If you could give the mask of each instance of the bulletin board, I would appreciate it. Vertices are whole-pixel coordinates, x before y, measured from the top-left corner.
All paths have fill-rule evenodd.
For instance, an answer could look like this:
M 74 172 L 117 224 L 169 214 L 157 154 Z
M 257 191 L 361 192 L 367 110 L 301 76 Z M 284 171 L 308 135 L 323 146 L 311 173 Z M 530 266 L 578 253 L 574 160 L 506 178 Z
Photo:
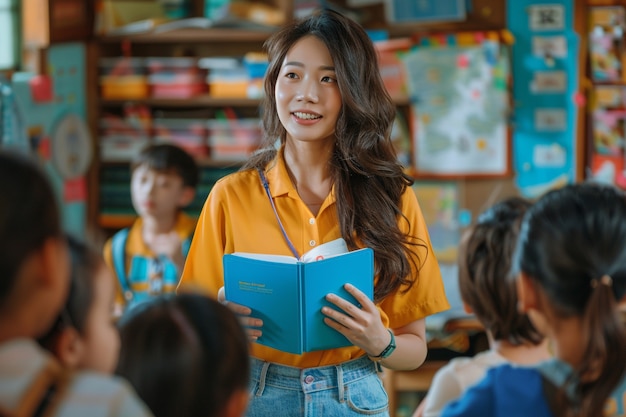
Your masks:
M 626 28 L 626 6 L 620 4 L 614 6 L 595 6 L 589 8 L 589 18 L 587 34 L 588 44 L 588 57 L 592 86 L 590 94 L 589 118 L 590 126 L 589 150 L 590 155 L 589 166 L 589 174 L 594 180 L 615 185 L 626 190 L 626 85 L 626 57 L 624 35 Z
M 85 65 L 86 59 L 86 47 L 79 43 L 67 43 L 50 46 L 47 51 L 48 72 L 51 83 L 43 85 L 37 81 L 41 78 L 29 72 L 15 73 L 12 79 L 16 100 L 26 128 L 32 150 L 39 158 L 50 178 L 62 208 L 62 219 L 65 230 L 77 236 L 83 236 L 86 230 L 87 198 L 87 188 L 85 170 L 89 164 L 91 156 L 91 139 L 84 136 L 89 134 L 84 129 L 87 118 L 85 85 L 86 81 Z
M 517 40 L 512 46 L 513 70 L 513 94 L 516 104 L 513 110 L 513 145 L 515 182 L 522 195 L 529 198 L 535 198 L 549 190 L 576 181 L 578 157 L 577 134 L 579 123 L 579 108 L 583 103 L 579 101 L 579 71 L 580 37 L 574 27 L 574 0 L 557 0 L 546 2 L 527 0 L 510 0 L 507 4 L 508 28 Z

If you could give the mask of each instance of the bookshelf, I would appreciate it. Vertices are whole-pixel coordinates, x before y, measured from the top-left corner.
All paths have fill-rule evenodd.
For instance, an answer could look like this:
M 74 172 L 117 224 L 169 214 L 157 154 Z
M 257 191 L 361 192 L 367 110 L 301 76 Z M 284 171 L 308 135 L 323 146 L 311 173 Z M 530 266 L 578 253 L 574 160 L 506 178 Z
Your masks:
M 103 60 L 125 57 L 147 61 L 153 58 L 191 57 L 196 60 L 209 57 L 241 57 L 248 52 L 262 52 L 263 43 L 274 30 L 263 28 L 194 28 L 182 28 L 160 33 L 150 32 L 94 37 L 88 44 L 88 70 L 89 123 L 91 132 L 95 140 L 95 158 L 88 177 L 90 191 L 88 205 L 88 223 L 110 234 L 123 227 L 129 226 L 135 218 L 130 199 L 130 173 L 128 167 L 129 158 L 110 157 L 102 148 L 106 138 L 103 132 L 103 119 L 112 117 L 127 118 L 127 109 L 131 107 L 140 109 L 148 114 L 151 127 L 146 129 L 147 142 L 154 141 L 156 135 L 151 123 L 157 118 L 183 119 L 191 118 L 208 122 L 219 118 L 223 109 L 231 109 L 239 117 L 252 119 L 259 117 L 260 99 L 241 97 L 214 97 L 208 92 L 178 98 L 156 97 L 151 93 L 125 97 L 112 97 L 103 90 L 101 77 L 106 74 L 101 65 Z M 191 149 L 201 169 L 201 179 L 194 202 L 190 208 L 190 214 L 197 214 L 212 185 L 219 177 L 237 169 L 243 163 L 243 158 L 213 157 L 212 152 L 195 154 Z M 270 4 L 281 10 L 287 20 L 292 18 L 293 5 L 291 0 L 270 0 Z M 203 16 L 204 0 L 192 0 L 192 16 Z

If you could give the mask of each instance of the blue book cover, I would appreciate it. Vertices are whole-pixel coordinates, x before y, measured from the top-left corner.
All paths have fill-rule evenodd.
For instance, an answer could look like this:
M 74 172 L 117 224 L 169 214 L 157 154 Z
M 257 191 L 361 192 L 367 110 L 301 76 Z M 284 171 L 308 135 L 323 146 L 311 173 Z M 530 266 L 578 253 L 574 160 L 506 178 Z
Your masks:
M 252 317 L 263 319 L 262 335 L 256 342 L 272 348 L 295 354 L 306 352 L 349 346 L 352 345 L 345 337 L 324 323 L 321 310 L 324 305 L 337 309 L 338 308 L 324 299 L 328 293 L 333 293 L 355 304 L 359 303 L 342 287 L 349 282 L 373 300 L 374 264 L 373 249 L 365 248 L 304 263 L 288 256 L 239 253 L 228 254 L 223 256 L 225 291 L 226 300 L 252 308 Z

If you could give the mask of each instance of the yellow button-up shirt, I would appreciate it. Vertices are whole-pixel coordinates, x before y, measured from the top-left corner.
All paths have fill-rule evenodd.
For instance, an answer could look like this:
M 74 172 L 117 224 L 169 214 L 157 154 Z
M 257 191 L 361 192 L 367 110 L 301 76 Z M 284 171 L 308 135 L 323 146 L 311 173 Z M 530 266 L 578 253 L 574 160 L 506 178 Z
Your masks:
M 217 182 L 208 197 L 199 218 L 181 280 L 181 286 L 194 288 L 206 292 L 215 297 L 223 282 L 223 269 L 222 258 L 225 253 L 242 252 L 262 253 L 293 256 L 277 222 L 275 214 L 256 170 L 246 170 L 226 176 Z M 395 291 L 378 304 L 385 325 L 396 328 L 449 308 L 445 294 L 438 264 L 433 252 L 425 223 L 414 192 L 409 186 L 401 199 L 401 209 L 409 222 L 399 220 L 400 230 L 418 237 L 427 245 L 427 249 L 420 250 L 421 269 L 415 277 L 417 281 L 408 292 Z M 326 198 L 317 215 L 313 215 L 299 196 L 288 174 L 281 150 L 278 157 L 265 170 L 271 194 L 283 225 L 291 241 L 300 255 L 319 245 L 341 237 L 335 205 L 336 197 L 333 189 Z M 330 365 L 357 358 L 366 354 L 360 348 L 353 346 L 329 350 L 309 352 L 299 355 L 283 352 L 255 343 L 252 347 L 252 356 L 263 360 L 301 368 Z

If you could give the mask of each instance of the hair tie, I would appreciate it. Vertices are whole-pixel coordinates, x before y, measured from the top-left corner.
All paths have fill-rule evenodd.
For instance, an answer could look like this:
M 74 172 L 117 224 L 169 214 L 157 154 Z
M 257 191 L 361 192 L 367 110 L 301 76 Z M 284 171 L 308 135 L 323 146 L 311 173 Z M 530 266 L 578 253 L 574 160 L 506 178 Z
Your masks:
M 604 274 L 600 279 L 595 279 L 595 278 L 591 280 L 591 287 L 595 289 L 598 285 L 605 285 L 609 287 L 613 286 L 612 285 L 612 278 L 608 275 Z

